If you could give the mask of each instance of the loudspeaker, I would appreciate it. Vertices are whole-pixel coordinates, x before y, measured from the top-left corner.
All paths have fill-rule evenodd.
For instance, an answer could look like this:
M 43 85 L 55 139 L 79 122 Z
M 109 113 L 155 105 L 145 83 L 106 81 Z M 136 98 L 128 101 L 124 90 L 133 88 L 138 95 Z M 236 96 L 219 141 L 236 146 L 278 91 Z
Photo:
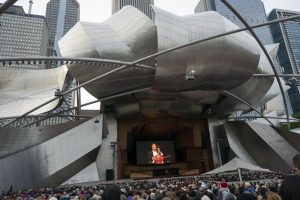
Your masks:
M 112 169 L 106 169 L 106 181 L 113 181 L 114 179 L 114 170 Z

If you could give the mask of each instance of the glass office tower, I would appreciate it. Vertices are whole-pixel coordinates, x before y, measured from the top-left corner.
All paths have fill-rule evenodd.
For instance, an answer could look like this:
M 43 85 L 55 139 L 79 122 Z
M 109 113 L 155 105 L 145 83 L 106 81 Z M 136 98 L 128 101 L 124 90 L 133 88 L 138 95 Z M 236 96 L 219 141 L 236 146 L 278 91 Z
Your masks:
M 278 57 L 279 62 L 282 68 L 283 73 L 288 74 L 297 73 L 295 74 L 300 74 L 300 20 L 293 21 L 289 21 L 278 24 L 274 24 L 270 26 L 273 37 L 275 42 L 280 44 L 279 48 Z M 300 112 L 300 94 L 299 90 L 300 82 L 299 80 L 291 80 L 290 83 L 291 88 L 288 92 L 294 114 Z M 268 17 L 269 20 L 279 19 L 281 18 L 300 14 L 300 12 L 289 11 L 280 9 L 273 9 L 270 13 Z

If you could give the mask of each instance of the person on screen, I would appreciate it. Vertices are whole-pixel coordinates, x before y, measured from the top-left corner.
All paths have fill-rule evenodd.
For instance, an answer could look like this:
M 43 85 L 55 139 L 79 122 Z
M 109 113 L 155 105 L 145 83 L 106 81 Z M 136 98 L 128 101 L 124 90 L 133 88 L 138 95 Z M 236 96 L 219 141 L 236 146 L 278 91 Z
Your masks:
M 159 164 L 157 163 L 155 158 L 157 158 L 159 156 L 163 156 L 163 154 L 160 150 L 159 147 L 158 149 L 156 143 L 152 143 L 151 147 L 152 149 L 148 154 L 148 159 L 150 164 Z

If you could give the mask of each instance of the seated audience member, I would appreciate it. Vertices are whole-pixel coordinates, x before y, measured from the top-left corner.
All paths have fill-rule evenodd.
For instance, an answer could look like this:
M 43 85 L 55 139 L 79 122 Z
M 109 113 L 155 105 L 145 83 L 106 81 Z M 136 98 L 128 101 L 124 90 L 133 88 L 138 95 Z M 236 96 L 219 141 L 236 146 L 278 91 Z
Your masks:
M 297 154 L 293 159 L 294 164 L 296 169 L 296 172 L 299 176 L 300 174 L 300 154 Z
M 267 196 L 268 196 L 267 199 L 268 200 L 281 200 L 281 197 L 275 193 L 273 192 L 269 192 Z
M 294 176 L 289 176 L 283 181 L 281 186 L 279 190 L 279 195 L 281 196 L 282 200 L 300 200 L 300 176 L 298 175 L 292 175 Z
M 238 200 L 257 200 L 257 199 L 253 194 L 249 193 L 244 193 L 240 195 L 237 199 Z
M 110 185 L 106 186 L 103 192 L 102 196 L 102 200 L 120 200 L 121 198 L 121 191 L 119 187 L 115 185 Z

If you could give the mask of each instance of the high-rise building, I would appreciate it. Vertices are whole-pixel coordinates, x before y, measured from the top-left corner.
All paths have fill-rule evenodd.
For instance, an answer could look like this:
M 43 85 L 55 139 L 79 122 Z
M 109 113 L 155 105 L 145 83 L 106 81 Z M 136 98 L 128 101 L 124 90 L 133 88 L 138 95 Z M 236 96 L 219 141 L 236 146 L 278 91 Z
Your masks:
M 250 25 L 254 25 L 266 22 L 268 21 L 264 5 L 261 0 L 227 0 L 240 14 L 247 22 Z M 232 11 L 226 7 L 226 5 L 219 0 L 200 0 L 195 9 L 195 13 L 203 12 L 208 11 L 215 11 L 227 18 L 241 28 L 245 27 L 242 22 L 238 19 Z M 264 45 L 273 44 L 274 42 L 269 26 L 266 26 L 254 29 L 254 31 L 257 35 Z M 277 73 L 282 73 L 281 68 L 277 60 L 274 61 Z M 288 108 L 290 114 L 293 112 L 290 101 L 289 96 L 287 96 Z
M 58 46 L 58 42 L 80 19 L 80 7 L 79 3 L 75 0 L 51 0 L 47 3 L 46 12 L 46 18 L 49 30 L 48 49 L 47 55 L 52 56 L 60 55 L 59 49 Z
M 145 14 L 152 19 L 153 17 L 153 13 L 151 7 L 151 5 L 154 5 L 154 0 L 112 0 L 112 14 L 116 12 L 122 8 L 127 5 L 130 5 L 135 7 L 142 11 Z
M 295 74 L 300 74 L 300 19 L 292 21 L 288 21 L 281 23 L 271 25 L 270 27 L 273 38 L 275 42 L 280 44 L 279 48 L 278 59 L 280 64 L 282 68 L 283 73 L 288 74 L 297 73 Z M 291 87 L 288 92 L 294 114 L 300 112 L 300 81 L 290 81 Z M 299 15 L 300 12 L 297 12 L 279 9 L 273 9 L 270 13 L 268 17 L 269 21 L 270 20 L 278 19 L 294 15 Z
M 13 57 L 46 56 L 47 50 L 48 30 L 46 20 L 44 16 L 28 14 L 25 13 L 23 7 L 19 6 L 11 6 L 7 11 L 0 16 L 0 57 Z M 0 64 L 1 68 L 7 68 L 32 69 L 36 69 L 45 68 L 44 64 L 30 65 L 21 62 L 19 63 L 12 63 L 4 65 L 2 63 Z
M 254 25 L 266 22 L 268 21 L 263 2 L 260 0 L 227 0 L 244 18 L 250 25 Z M 203 12 L 212 10 L 217 12 L 227 18 L 241 28 L 245 27 L 239 19 L 219 0 L 200 0 L 195 9 L 195 13 Z M 268 26 L 263 26 L 265 27 L 258 28 L 254 30 L 263 43 L 264 44 L 272 44 L 273 40 Z

